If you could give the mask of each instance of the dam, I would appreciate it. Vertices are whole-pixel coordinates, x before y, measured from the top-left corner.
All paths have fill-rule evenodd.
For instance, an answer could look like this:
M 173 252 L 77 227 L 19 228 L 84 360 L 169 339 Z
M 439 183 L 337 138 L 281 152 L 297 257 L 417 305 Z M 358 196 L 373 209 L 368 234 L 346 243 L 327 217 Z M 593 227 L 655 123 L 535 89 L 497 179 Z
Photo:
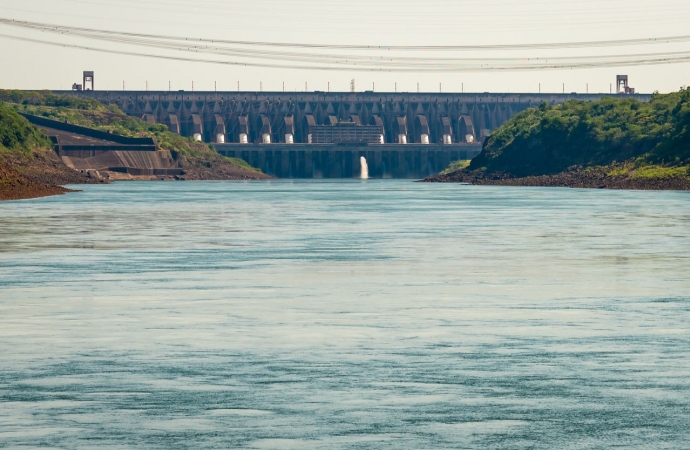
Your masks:
M 367 158 L 370 177 L 417 178 L 438 173 L 452 161 L 472 158 L 478 154 L 486 137 L 516 114 L 545 102 L 553 106 L 570 100 L 593 101 L 608 97 L 624 97 L 647 101 L 652 97 L 647 94 L 577 94 L 440 93 L 320 92 L 211 92 L 167 91 L 58 91 L 54 93 L 94 99 L 106 104 L 114 104 L 128 115 L 138 117 L 152 124 L 165 124 L 171 132 L 213 145 L 224 156 L 240 158 L 268 174 L 284 178 L 346 178 L 360 176 L 360 158 Z

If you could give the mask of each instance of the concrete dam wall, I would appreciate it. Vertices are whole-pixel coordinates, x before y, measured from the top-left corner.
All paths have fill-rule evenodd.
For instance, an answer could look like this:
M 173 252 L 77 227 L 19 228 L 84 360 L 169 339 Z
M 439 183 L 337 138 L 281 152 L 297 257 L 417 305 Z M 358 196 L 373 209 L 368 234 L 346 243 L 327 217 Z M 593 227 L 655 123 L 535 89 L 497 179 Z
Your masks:
M 597 100 L 610 95 L 596 94 L 462 94 L 395 93 L 253 92 L 216 92 L 76 91 L 55 91 L 60 94 L 96 99 L 106 104 L 115 104 L 127 114 L 142 118 L 152 123 L 166 124 L 171 131 L 189 137 L 196 136 L 207 143 L 244 143 L 263 143 L 265 134 L 269 135 L 270 143 L 286 143 L 286 135 L 292 135 L 293 143 L 309 143 L 309 127 L 342 123 L 381 126 L 385 144 L 399 143 L 403 135 L 407 143 L 422 143 L 425 133 L 430 144 L 457 143 L 467 142 L 466 135 L 472 135 L 477 143 L 488 133 L 499 127 L 517 113 L 545 102 L 553 105 L 574 99 L 588 101 Z M 648 102 L 652 95 L 641 94 L 619 95 Z M 452 138 L 443 142 L 444 135 Z
M 358 172 L 358 158 L 364 156 L 369 164 L 370 176 L 413 177 L 426 176 L 444 169 L 448 162 L 475 156 L 488 135 L 518 113 L 543 102 L 555 105 L 574 99 L 586 101 L 598 100 L 609 95 L 597 94 L 519 94 L 410 93 L 241 92 L 60 91 L 56 93 L 94 99 L 106 104 L 115 104 L 128 115 L 139 117 L 153 124 L 165 124 L 170 131 L 196 140 L 214 144 L 222 154 L 240 158 L 269 174 L 281 177 L 349 177 Z M 621 94 L 616 96 L 648 101 L 652 95 L 638 94 Z

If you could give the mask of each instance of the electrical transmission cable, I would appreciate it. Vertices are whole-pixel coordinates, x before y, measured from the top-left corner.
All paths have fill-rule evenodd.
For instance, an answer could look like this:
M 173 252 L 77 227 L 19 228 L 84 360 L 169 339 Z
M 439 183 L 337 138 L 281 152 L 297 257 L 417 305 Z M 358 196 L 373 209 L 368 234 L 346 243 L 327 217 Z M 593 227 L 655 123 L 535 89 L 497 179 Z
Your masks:
M 654 38 L 642 38 L 622 40 L 580 41 L 553 43 L 477 45 L 421 46 L 379 45 L 350 45 L 272 42 L 196 38 L 180 36 L 160 35 L 112 31 L 108 30 L 66 26 L 36 22 L 18 21 L 0 17 L 0 24 L 43 31 L 48 31 L 66 34 L 79 32 L 126 37 L 147 38 L 168 41 L 177 41 L 248 46 L 312 49 L 326 49 L 374 51 L 386 50 L 407 51 L 458 51 L 499 50 L 564 49 L 627 46 L 690 42 L 690 35 L 671 36 Z
M 32 22 L 23 22 L 0 18 L 0 25 L 7 25 L 65 36 L 178 53 L 206 54 L 224 57 L 235 57 L 239 60 L 206 59 L 168 54 L 135 52 L 118 48 L 104 48 L 57 42 L 12 35 L 0 34 L 0 37 L 49 45 L 115 54 L 182 61 L 265 68 L 384 72 L 466 72 L 509 71 L 633 66 L 690 62 L 690 51 L 586 56 L 483 58 L 461 56 L 439 57 L 430 53 L 454 50 L 458 53 L 480 49 L 512 50 L 598 47 L 628 45 L 632 46 L 690 41 L 690 36 L 677 36 L 655 39 L 640 39 L 542 44 L 517 44 L 502 46 L 359 46 L 216 40 L 122 32 L 76 27 L 70 27 Z M 405 56 L 408 51 L 423 52 L 425 56 Z M 343 49 L 354 53 L 342 54 Z

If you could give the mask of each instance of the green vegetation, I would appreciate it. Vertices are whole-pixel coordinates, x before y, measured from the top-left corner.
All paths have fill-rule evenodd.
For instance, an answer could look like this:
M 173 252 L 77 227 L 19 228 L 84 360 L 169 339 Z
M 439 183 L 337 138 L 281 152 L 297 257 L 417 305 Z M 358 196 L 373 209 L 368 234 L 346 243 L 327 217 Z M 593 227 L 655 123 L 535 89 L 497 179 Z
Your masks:
M 638 178 L 654 178 L 658 179 L 663 178 L 670 178 L 686 176 L 686 177 L 690 177 L 690 166 L 686 166 L 664 167 L 656 165 L 650 165 L 638 169 L 631 173 L 631 178 L 635 179 Z
M 626 163 L 624 164 L 616 165 L 612 165 L 606 168 L 606 172 L 605 172 L 607 176 L 612 177 L 628 176 L 634 168 L 634 165 L 630 163 Z
M 76 97 L 56 95 L 49 91 L 30 91 L 8 90 L 0 90 L 0 101 L 8 103 L 27 105 L 39 105 L 84 110 L 90 110 L 109 109 L 114 107 L 106 107 L 96 100 L 82 99 Z M 115 107 L 114 112 L 121 112 Z
M 222 157 L 227 161 L 238 166 L 251 170 L 255 170 L 261 172 L 261 170 L 253 167 L 244 160 L 239 158 L 229 157 L 224 157 L 226 156 Z
M 36 149 L 42 149 L 51 148 L 52 144 L 48 138 L 43 135 L 40 131 L 21 116 L 17 112 L 0 101 L 0 151 L 5 152 L 19 152 L 27 154 Z
M 573 166 L 588 167 L 606 166 L 608 176 L 659 177 L 687 176 L 687 168 L 690 164 L 690 88 L 666 95 L 654 94 L 650 102 L 646 103 L 631 99 L 606 98 L 596 102 L 570 101 L 562 105 L 553 107 L 547 104 L 520 113 L 489 136 L 480 155 L 472 160 L 469 171 L 503 172 L 518 177 L 559 173 Z
M 471 160 L 457 160 L 459 161 L 454 161 L 449 165 L 447 169 L 440 173 L 440 175 L 444 175 L 458 171 L 466 168 L 470 166 Z
M 67 192 L 56 185 L 86 182 L 95 182 L 86 176 L 71 169 L 62 163 L 53 150 L 53 145 L 50 139 L 40 132 L 38 128 L 31 124 L 11 106 L 0 100 L 0 200 L 30 198 L 46 195 L 51 195 Z
M 22 113 L 34 115 L 109 132 L 118 135 L 130 137 L 153 137 L 161 148 L 173 153 L 189 179 L 233 179 L 238 176 L 254 176 L 241 169 L 258 172 L 244 161 L 224 158 L 213 147 L 170 132 L 166 126 L 161 124 L 151 124 L 139 118 L 126 116 L 116 105 L 104 105 L 97 101 L 53 94 L 48 91 L 32 92 L 0 90 L 0 105 L 3 105 L 0 120 L 0 151 L 4 148 L 22 149 L 27 152 L 34 148 L 42 148 L 41 159 L 47 164 L 53 164 L 52 158 L 56 158 L 52 149 L 52 143 L 18 113 Z M 31 166 L 38 175 L 50 169 L 46 166 L 33 164 L 24 160 L 20 161 L 15 158 L 9 165 L 21 171 Z
M 190 138 L 186 138 L 170 132 L 164 124 L 150 124 L 138 118 L 128 116 L 118 110 L 113 111 L 116 107 L 106 107 L 99 103 L 87 109 L 24 104 L 14 105 L 17 111 L 24 113 L 48 118 L 53 120 L 66 121 L 72 124 L 88 127 L 104 131 L 109 131 L 117 135 L 132 137 L 154 137 L 161 148 L 178 152 L 186 156 L 199 157 L 205 154 L 215 153 L 206 144 L 195 142 Z
M 154 137 L 162 149 L 175 151 L 187 157 L 221 159 L 220 155 L 206 144 L 196 142 L 191 139 L 169 132 L 167 127 L 162 124 L 150 124 L 138 118 L 127 116 L 114 105 L 104 105 L 97 101 L 53 94 L 48 91 L 32 92 L 0 90 L 0 99 L 12 104 L 16 111 L 33 115 L 45 117 L 52 120 L 67 121 L 72 124 L 88 127 L 127 137 Z

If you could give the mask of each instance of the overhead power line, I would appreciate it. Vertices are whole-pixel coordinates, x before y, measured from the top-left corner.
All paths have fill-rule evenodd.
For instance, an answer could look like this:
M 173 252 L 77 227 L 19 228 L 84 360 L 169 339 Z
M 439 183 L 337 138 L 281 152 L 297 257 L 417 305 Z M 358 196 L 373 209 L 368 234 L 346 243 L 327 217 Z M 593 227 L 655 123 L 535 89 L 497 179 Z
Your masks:
M 633 46 L 655 44 L 689 42 L 690 36 L 675 36 L 660 38 L 558 43 L 464 46 L 379 46 L 308 44 L 269 42 L 220 40 L 123 32 L 22 21 L 0 18 L 0 25 L 12 26 L 39 32 L 118 44 L 118 48 L 104 48 L 3 34 L 0 37 L 55 46 L 115 54 L 182 61 L 266 68 L 381 72 L 474 72 L 588 68 L 683 63 L 690 61 L 690 51 L 582 56 L 532 57 L 495 57 L 485 58 L 469 57 L 463 53 L 479 49 L 508 50 L 543 49 Z M 134 52 L 122 47 L 122 45 L 159 50 L 165 53 Z M 210 59 L 178 55 L 181 53 L 236 58 L 232 60 L 220 59 Z M 409 52 L 415 52 L 418 56 L 409 56 Z
M 274 64 L 250 63 L 180 57 L 99 48 L 80 45 L 57 43 L 53 41 L 40 40 L 0 34 L 0 38 L 5 38 L 54 46 L 101 52 L 106 53 L 168 60 L 226 65 L 265 68 L 325 70 L 344 71 L 391 72 L 409 72 L 409 69 L 394 68 L 386 69 L 382 68 L 346 67 L 304 66 Z M 469 67 L 459 70 L 457 68 L 416 70 L 420 72 L 457 72 L 514 71 L 531 70 L 609 67 L 685 63 L 690 62 L 690 51 L 684 55 L 671 58 L 642 59 L 614 62 L 538 65 L 528 66 L 501 66 Z
M 0 24 L 38 30 L 55 32 L 63 34 L 78 33 L 86 33 L 115 36 L 141 38 L 149 38 L 164 41 L 182 41 L 191 43 L 222 44 L 256 47 L 268 47 L 314 49 L 328 49 L 374 51 L 388 50 L 395 51 L 458 51 L 497 50 L 564 49 L 629 46 L 690 42 L 690 35 L 670 36 L 663 37 L 616 40 L 581 41 L 546 43 L 503 44 L 479 45 L 447 45 L 441 46 L 419 45 L 358 45 L 297 43 L 233 40 L 200 38 L 180 36 L 124 32 L 24 21 L 18 21 L 6 18 L 0 18 Z

